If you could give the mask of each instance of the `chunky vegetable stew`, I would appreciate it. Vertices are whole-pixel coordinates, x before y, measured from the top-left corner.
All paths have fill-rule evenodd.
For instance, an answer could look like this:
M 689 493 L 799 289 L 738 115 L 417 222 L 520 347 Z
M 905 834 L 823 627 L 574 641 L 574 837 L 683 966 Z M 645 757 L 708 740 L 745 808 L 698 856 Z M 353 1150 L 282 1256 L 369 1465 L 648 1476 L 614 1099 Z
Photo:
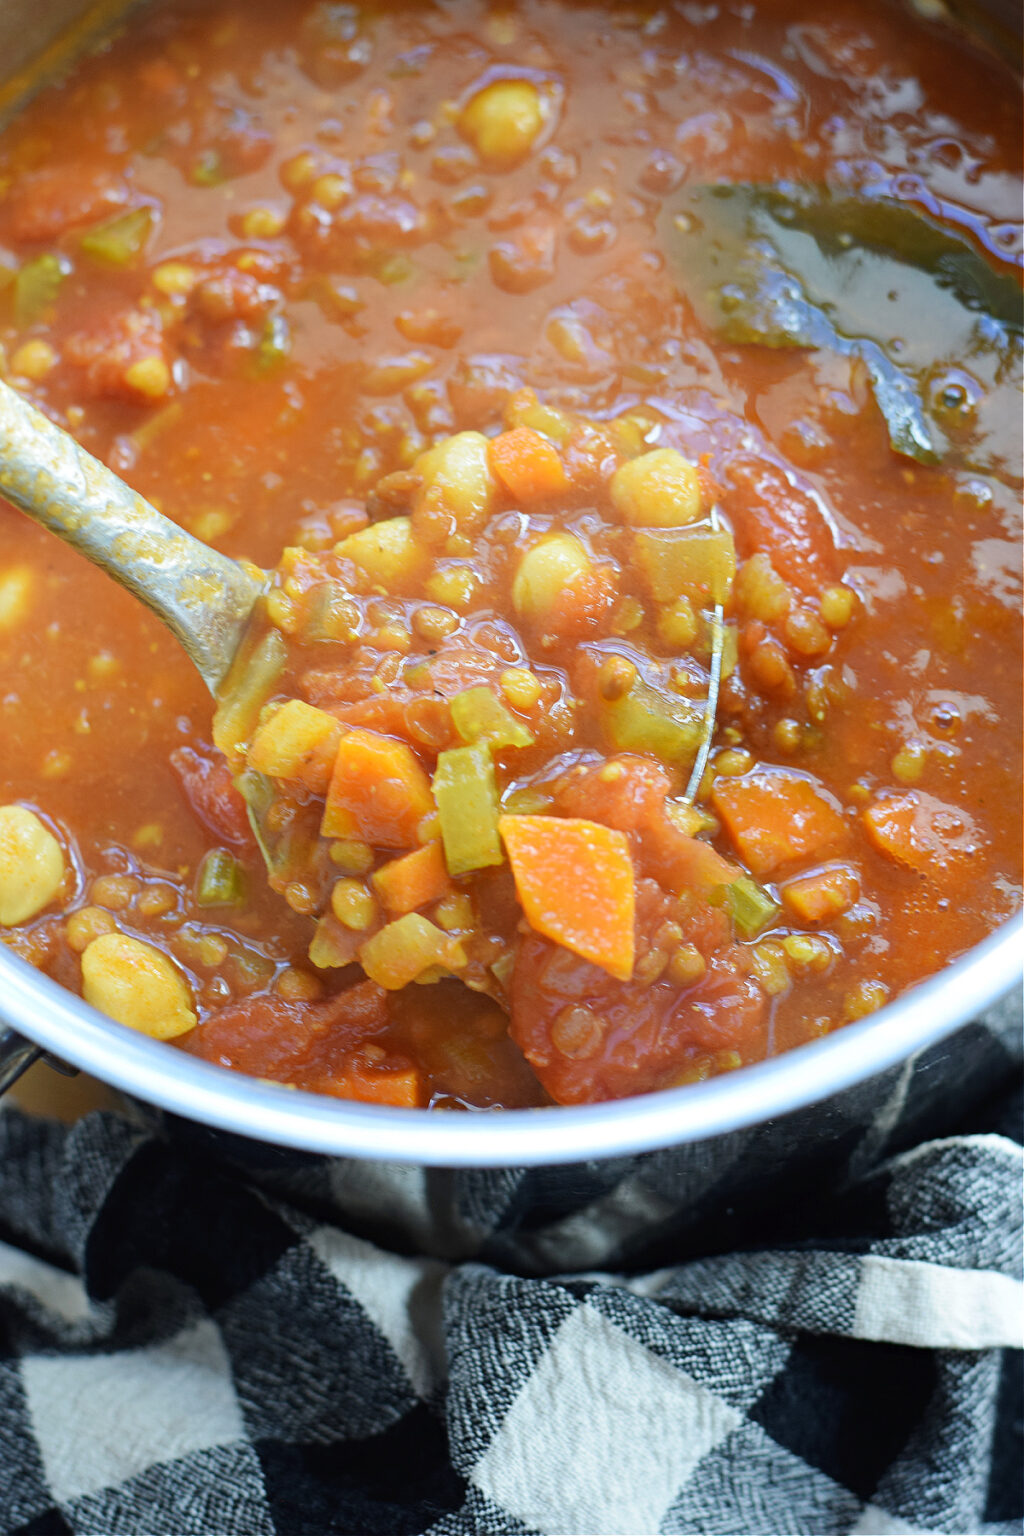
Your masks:
M 938 20 L 874 0 L 740 4 L 347 4 L 156 0 L 63 84 L 46 89 L 0 136 L 0 335 L 4 376 L 197 537 L 272 572 L 216 709 L 172 641 L 133 601 L 11 509 L 0 506 L 0 938 L 118 1021 L 225 1066 L 329 1094 L 398 1105 L 478 1108 L 581 1103 L 654 1090 L 732 1070 L 860 1019 L 971 946 L 1019 907 L 1020 133 L 1012 74 Z

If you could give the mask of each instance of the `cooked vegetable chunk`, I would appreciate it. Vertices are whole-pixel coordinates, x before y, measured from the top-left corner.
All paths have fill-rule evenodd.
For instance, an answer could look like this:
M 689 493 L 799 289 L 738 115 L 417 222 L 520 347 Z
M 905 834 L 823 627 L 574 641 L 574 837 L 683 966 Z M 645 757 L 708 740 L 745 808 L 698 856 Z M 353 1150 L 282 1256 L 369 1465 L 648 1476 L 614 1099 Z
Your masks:
M 82 956 L 83 995 L 89 1003 L 118 1022 L 156 1039 L 168 1040 L 195 1028 L 197 1018 L 190 988 L 183 974 L 162 951 L 140 940 L 118 932 L 101 935 L 88 945 Z
M 459 120 L 460 131 L 476 148 L 482 159 L 500 167 L 512 166 L 527 156 L 544 125 L 544 113 L 539 93 L 534 83 L 524 79 L 497 80 L 475 94 L 464 109 Z
M 248 753 L 248 764 L 254 770 L 274 777 L 300 780 L 315 794 L 325 794 L 330 781 L 342 728 L 334 717 L 297 699 L 285 701 L 257 730 Z
M 399 990 L 435 968 L 457 971 L 465 965 L 465 957 L 458 942 L 419 913 L 409 913 L 386 926 L 361 946 L 358 956 L 368 977 L 388 990 Z
M 638 527 L 673 528 L 697 522 L 702 512 L 702 494 L 699 476 L 695 467 L 674 449 L 657 449 L 625 462 L 611 479 L 610 492 L 613 505 L 624 521 Z
M 403 914 L 440 900 L 452 888 L 441 845 L 437 842 L 431 842 L 420 849 L 384 864 L 372 877 L 373 887 L 383 906 L 389 911 Z
M 583 819 L 526 815 L 502 817 L 499 826 L 508 854 L 523 911 L 532 928 L 622 980 L 628 980 L 633 971 L 635 891 L 633 865 L 626 837 L 620 832 Z
M 321 828 L 324 836 L 345 839 L 357 838 L 387 848 L 414 848 L 420 841 L 420 824 L 434 809 L 429 780 L 410 748 L 403 743 L 371 731 L 354 729 L 342 738 L 338 748 Z
M 63 885 L 65 874 L 64 854 L 58 841 L 35 813 L 20 805 L 0 806 L 0 927 L 9 927 L 25 922 L 53 902 Z
M 842 845 L 847 835 L 846 826 L 828 795 L 810 779 L 781 771 L 764 771 L 733 779 L 717 780 L 712 790 L 712 801 L 747 866 L 756 874 L 764 875 L 800 859 L 818 858 Z
M 918 874 L 939 877 L 977 854 L 979 843 L 977 831 L 970 814 L 921 791 L 883 794 L 862 815 L 870 840 L 879 852 Z
M 503 857 L 498 831 L 498 795 L 493 763 L 485 744 L 440 752 L 433 780 L 433 792 L 439 815 L 446 865 L 451 875 L 459 875 L 502 863 Z

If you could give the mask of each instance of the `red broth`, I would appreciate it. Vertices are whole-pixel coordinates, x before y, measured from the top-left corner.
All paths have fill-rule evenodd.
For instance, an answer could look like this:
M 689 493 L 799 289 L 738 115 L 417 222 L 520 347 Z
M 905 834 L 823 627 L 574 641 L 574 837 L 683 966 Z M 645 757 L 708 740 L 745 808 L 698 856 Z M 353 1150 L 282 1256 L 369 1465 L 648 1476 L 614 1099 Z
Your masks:
M 701 189 L 725 186 L 895 207 L 981 259 L 1004 295 L 1021 262 L 1018 91 L 1009 70 L 946 29 L 890 5 L 612 6 L 558 4 L 358 7 L 153 3 L 60 86 L 45 89 L 0 138 L 0 332 L 6 377 L 174 519 L 218 548 L 278 570 L 257 632 L 277 635 L 288 655 L 259 719 L 290 697 L 327 716 L 330 753 L 358 731 L 410 754 L 430 792 L 440 755 L 473 744 L 452 724 L 451 699 L 484 687 L 533 739 L 484 753 L 507 819 L 492 862 L 454 870 L 449 828 L 390 799 L 385 820 L 360 818 L 350 775 L 344 834 L 328 831 L 329 777 L 264 773 L 280 828 L 306 828 L 269 884 L 233 776 L 213 744 L 212 704 L 172 640 L 129 598 L 10 508 L 0 510 L 0 817 L 0 937 L 22 956 L 123 1020 L 227 1066 L 346 1097 L 453 1108 L 591 1101 L 706 1077 L 806 1041 L 872 1011 L 980 940 L 1020 905 L 1019 382 L 936 334 L 925 363 L 893 328 L 931 302 L 941 331 L 947 290 L 923 277 L 864 321 L 894 367 L 905 359 L 950 450 L 936 466 L 894 451 L 865 356 L 834 345 L 775 347 L 723 332 L 677 238 Z M 739 565 L 723 589 L 724 674 L 712 754 L 693 806 L 684 796 L 710 667 L 712 593 L 688 574 L 678 596 L 643 563 L 657 527 L 706 527 L 712 506 Z M 568 532 L 586 557 L 538 617 L 515 580 L 531 547 Z M 487 504 L 463 522 L 425 453 L 470 432 Z M 353 563 L 351 537 L 395 517 L 410 520 L 416 559 L 395 574 Z M 410 945 L 362 951 L 406 913 L 383 900 L 389 881 L 420 895 L 415 930 L 435 957 L 401 985 Z M 345 590 L 357 622 L 322 633 L 324 592 Z M 235 742 L 234 775 L 253 774 L 251 735 Z

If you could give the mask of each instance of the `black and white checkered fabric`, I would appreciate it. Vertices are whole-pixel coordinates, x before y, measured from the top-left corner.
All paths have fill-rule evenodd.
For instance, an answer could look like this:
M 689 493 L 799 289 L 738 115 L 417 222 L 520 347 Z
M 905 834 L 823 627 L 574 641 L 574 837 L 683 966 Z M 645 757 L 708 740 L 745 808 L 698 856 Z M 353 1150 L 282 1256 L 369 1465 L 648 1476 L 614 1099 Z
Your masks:
M 7 1536 L 484 1536 L 717 1533 L 733 1536 L 895 1536 L 899 1533 L 1021 1532 L 1021 1105 L 1005 1097 L 974 1128 L 884 1157 L 792 1215 L 783 1236 L 722 1252 L 688 1239 L 689 1258 L 657 1268 L 530 1275 L 492 1259 L 411 1256 L 367 1239 L 319 1198 L 324 1176 L 316 1158 L 273 1178 L 216 1157 L 194 1130 L 97 1113 L 69 1130 L 7 1110 L 0 1115 L 0 1527 Z M 348 1205 L 415 1207 L 423 1172 L 334 1163 L 330 1175 Z M 619 1210 L 638 1196 L 633 1159 L 624 1194 L 608 1173 L 589 1203 Z M 487 1175 L 496 1210 L 508 1201 L 516 1174 Z

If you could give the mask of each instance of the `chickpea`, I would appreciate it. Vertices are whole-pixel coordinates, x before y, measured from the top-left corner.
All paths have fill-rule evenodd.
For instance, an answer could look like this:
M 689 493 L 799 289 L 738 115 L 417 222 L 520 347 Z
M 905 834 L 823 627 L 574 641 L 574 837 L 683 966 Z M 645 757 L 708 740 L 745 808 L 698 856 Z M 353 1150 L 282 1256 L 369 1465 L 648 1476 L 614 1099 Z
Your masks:
M 244 214 L 241 221 L 241 229 L 245 238 L 254 240 L 271 239 L 281 234 L 286 224 L 286 217 L 280 210 L 269 206 L 258 206 L 251 209 Z
M 289 966 L 278 976 L 274 987 L 278 995 L 288 1002 L 316 1002 L 323 996 L 323 985 L 318 977 L 308 971 Z
M 124 382 L 132 389 L 150 401 L 165 397 L 173 382 L 170 368 L 164 358 L 157 354 L 152 354 L 139 359 L 128 366 L 124 372 Z
M 69 915 L 65 924 L 65 936 L 67 944 L 75 953 L 80 954 L 99 936 L 116 931 L 116 923 L 107 910 L 94 906 L 88 906 L 77 909 Z
M 928 759 L 928 750 L 924 743 L 918 740 L 910 740 L 902 745 L 891 760 L 891 771 L 899 783 L 906 785 L 912 785 L 920 782 L 924 774 Z
M 11 359 L 11 372 L 32 382 L 42 381 L 58 363 L 58 356 L 54 348 L 44 339 L 34 338 L 26 342 L 16 350 Z
M 427 533 L 438 529 L 446 536 L 452 519 L 458 533 L 471 534 L 481 529 L 491 513 L 497 488 L 489 463 L 487 439 L 479 432 L 465 431 L 446 439 L 420 456 L 414 464 L 414 471 L 422 477 L 422 486 L 413 505 L 413 521 Z
M 150 276 L 153 286 L 166 297 L 174 298 L 188 296 L 197 285 L 200 275 L 196 268 L 182 262 L 168 261 L 155 268 Z
M 335 553 L 352 560 L 372 581 L 388 590 L 393 586 L 413 579 L 420 571 L 424 563 L 424 554 L 415 537 L 411 520 L 407 517 L 395 517 L 369 526 L 350 535 L 335 546 Z
M 19 804 L 0 807 L 0 927 L 11 927 L 33 917 L 51 903 L 58 894 L 65 876 L 65 858 L 58 841 L 34 813 Z
M 520 563 L 512 588 L 513 603 L 519 616 L 541 625 L 554 611 L 566 588 L 592 572 L 593 568 L 590 557 L 581 542 L 571 534 L 560 532 L 544 537 L 526 551 Z
M 832 630 L 842 629 L 849 623 L 853 615 L 856 600 L 854 592 L 850 588 L 840 585 L 831 585 L 823 592 L 820 603 L 821 616 L 827 626 Z
M 27 566 L 16 566 L 0 573 L 0 631 L 16 629 L 27 617 L 33 597 L 33 574 Z
M 700 518 L 702 511 L 702 493 L 697 469 L 674 449 L 656 449 L 622 464 L 612 477 L 609 488 L 613 505 L 623 520 L 634 526 L 668 528 L 691 524 Z
M 533 672 L 526 668 L 512 667 L 502 673 L 500 681 L 501 690 L 507 700 L 516 708 L 522 710 L 530 710 L 540 701 L 543 686 Z
M 330 860 L 345 873 L 349 875 L 359 875 L 368 873 L 373 866 L 375 857 L 372 847 L 364 842 L 353 840 L 334 841 L 330 846 L 329 853 Z
M 354 931 L 365 931 L 375 919 L 377 912 L 376 901 L 366 887 L 356 879 L 344 877 L 335 882 L 331 895 L 331 906 L 335 917 L 346 927 Z
M 469 566 L 442 566 L 426 579 L 425 588 L 427 595 L 437 603 L 447 605 L 459 612 L 469 611 L 475 598 L 479 584 L 479 578 Z
M 505 80 L 494 82 L 475 94 L 461 113 L 458 125 L 460 132 L 473 146 L 482 159 L 497 167 L 511 167 L 528 156 L 543 127 L 545 118 L 544 106 L 537 88 L 527 80 Z
M 121 933 L 112 932 L 93 939 L 82 956 L 83 995 L 87 1002 L 118 1022 L 156 1039 L 166 1040 L 188 1032 L 198 1024 L 190 989 L 184 976 L 169 958 L 153 946 Z

